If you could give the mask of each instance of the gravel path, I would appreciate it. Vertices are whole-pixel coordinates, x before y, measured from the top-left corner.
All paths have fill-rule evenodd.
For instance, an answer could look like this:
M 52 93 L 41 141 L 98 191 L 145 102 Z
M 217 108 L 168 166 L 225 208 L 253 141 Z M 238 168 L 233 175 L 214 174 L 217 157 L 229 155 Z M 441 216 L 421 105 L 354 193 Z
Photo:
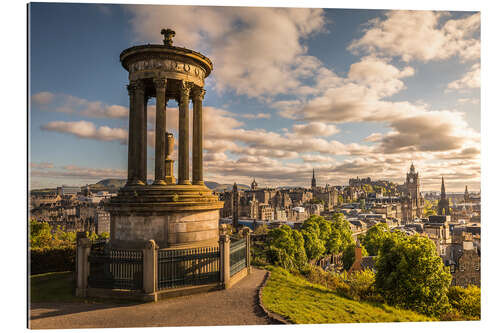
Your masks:
M 253 268 L 252 274 L 246 277 L 230 289 L 168 299 L 153 303 L 147 303 L 128 305 L 100 304 L 65 303 L 52 304 L 44 303 L 33 303 L 30 312 L 31 316 L 30 327 L 36 329 L 96 328 L 145 327 L 178 326 L 203 326 L 226 325 L 266 325 L 270 323 L 257 305 L 257 298 L 258 290 L 265 277 L 265 271 Z

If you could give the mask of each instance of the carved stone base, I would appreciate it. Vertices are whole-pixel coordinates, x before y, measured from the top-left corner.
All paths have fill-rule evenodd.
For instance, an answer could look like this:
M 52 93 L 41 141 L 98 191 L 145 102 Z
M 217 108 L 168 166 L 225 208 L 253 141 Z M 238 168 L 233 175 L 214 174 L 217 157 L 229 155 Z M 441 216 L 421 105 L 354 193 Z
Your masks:
M 218 246 L 219 211 L 224 205 L 206 186 L 186 185 L 150 185 L 148 186 L 131 186 L 123 188 L 117 197 L 112 198 L 106 207 L 111 216 L 111 226 L 110 235 L 112 246 L 120 248 L 141 248 L 146 241 L 153 239 L 160 248 L 181 248 L 207 246 Z

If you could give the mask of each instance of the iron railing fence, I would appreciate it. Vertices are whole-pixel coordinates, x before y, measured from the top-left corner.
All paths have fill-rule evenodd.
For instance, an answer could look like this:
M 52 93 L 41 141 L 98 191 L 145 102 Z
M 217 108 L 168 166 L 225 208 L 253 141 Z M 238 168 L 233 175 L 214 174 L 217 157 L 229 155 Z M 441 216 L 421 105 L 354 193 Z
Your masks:
M 206 247 L 199 248 L 172 250 L 158 250 L 158 290 L 165 289 L 216 283 L 220 281 L 220 252 L 219 247 Z
M 246 267 L 247 263 L 247 252 L 246 239 L 242 239 L 237 241 L 231 242 L 230 247 L 230 276 L 232 276 L 240 271 Z
M 142 250 L 133 250 L 111 249 L 108 242 L 97 241 L 92 244 L 90 254 L 88 258 L 90 268 L 88 280 L 89 287 L 97 288 L 116 289 L 141 290 L 143 287 L 143 254 Z

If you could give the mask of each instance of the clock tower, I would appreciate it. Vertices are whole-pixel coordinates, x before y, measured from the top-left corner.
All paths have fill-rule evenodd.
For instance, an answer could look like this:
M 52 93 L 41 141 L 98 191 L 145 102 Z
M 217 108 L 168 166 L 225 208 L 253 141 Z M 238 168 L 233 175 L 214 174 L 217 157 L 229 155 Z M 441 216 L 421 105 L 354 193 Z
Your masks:
M 420 180 L 418 172 L 416 172 L 413 163 L 412 163 L 409 171 L 406 175 L 406 181 L 404 185 L 405 192 L 403 196 L 401 201 L 402 205 L 401 209 L 402 211 L 402 218 L 404 223 L 410 223 L 416 218 L 422 217 L 422 207 L 424 206 L 424 202 L 420 192 Z
M 409 196 L 413 199 L 415 199 L 419 197 L 420 193 L 420 181 L 418 172 L 415 172 L 415 168 L 412 162 L 410 169 L 410 171 L 411 172 L 407 173 L 406 182 L 407 191 Z

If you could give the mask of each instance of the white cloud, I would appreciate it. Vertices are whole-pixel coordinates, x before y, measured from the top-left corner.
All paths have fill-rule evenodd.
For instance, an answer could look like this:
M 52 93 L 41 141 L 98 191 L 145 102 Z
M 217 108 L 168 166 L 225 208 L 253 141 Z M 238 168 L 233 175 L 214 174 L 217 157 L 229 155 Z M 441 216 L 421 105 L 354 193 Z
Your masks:
M 42 105 L 46 105 L 51 103 L 54 97 L 54 94 L 50 92 L 45 92 L 40 92 L 31 96 L 31 99 L 34 104 Z
M 109 105 L 99 101 L 91 101 L 81 98 L 64 94 L 57 94 L 49 92 L 42 92 L 32 95 L 32 101 L 37 104 L 43 106 L 44 110 L 72 114 L 79 114 L 77 115 L 93 118 L 109 118 L 114 119 L 119 118 L 124 119 L 128 118 L 129 108 L 119 105 Z
M 441 25 L 441 21 L 446 19 L 448 15 L 444 12 L 420 11 L 387 11 L 385 20 L 378 18 L 371 21 L 363 36 L 350 44 L 348 49 L 354 52 L 363 51 L 372 54 L 381 54 L 392 57 L 397 56 L 407 62 L 414 60 L 426 61 L 447 59 L 453 56 L 457 56 L 464 61 L 475 60 L 480 57 L 480 41 L 478 35 L 480 27 L 480 13 L 473 14 L 461 19 L 450 19 Z
M 306 55 L 307 49 L 301 41 L 314 33 L 322 30 L 325 22 L 323 9 L 293 8 L 223 7 L 183 6 L 137 6 L 131 5 L 127 7 L 132 14 L 131 23 L 137 42 L 159 42 L 161 38 L 160 31 L 166 23 L 177 32 L 173 44 L 205 52 L 214 61 L 215 88 L 220 91 L 228 89 L 253 97 L 273 96 L 279 94 L 295 93 L 310 88 L 301 83 L 301 78 L 314 76 L 314 70 L 321 65 L 317 58 Z M 185 24 L 195 19 L 197 24 Z
M 464 104 L 468 103 L 473 104 L 479 104 L 480 100 L 477 98 L 460 98 L 457 100 L 459 104 Z
M 247 119 L 268 119 L 272 116 L 268 113 L 258 113 L 256 114 L 244 114 L 240 116 L 244 118 Z
M 470 71 L 466 73 L 463 77 L 457 80 L 451 82 L 447 85 L 448 90 L 462 90 L 467 89 L 480 88 L 480 76 L 481 68 L 478 62 L 471 67 Z
M 297 124 L 293 125 L 293 132 L 300 135 L 307 136 L 326 136 L 324 137 L 330 136 L 336 134 L 340 132 L 338 128 L 334 125 L 326 124 L 322 122 L 312 122 L 305 124 Z
M 88 139 L 93 139 L 103 141 L 118 141 L 123 144 L 126 144 L 128 137 L 128 131 L 121 128 L 112 128 L 105 126 L 96 127 L 94 123 L 86 121 L 77 121 L 73 122 L 59 121 L 53 121 L 41 126 L 41 129 L 48 131 L 71 134 L 78 137 Z

